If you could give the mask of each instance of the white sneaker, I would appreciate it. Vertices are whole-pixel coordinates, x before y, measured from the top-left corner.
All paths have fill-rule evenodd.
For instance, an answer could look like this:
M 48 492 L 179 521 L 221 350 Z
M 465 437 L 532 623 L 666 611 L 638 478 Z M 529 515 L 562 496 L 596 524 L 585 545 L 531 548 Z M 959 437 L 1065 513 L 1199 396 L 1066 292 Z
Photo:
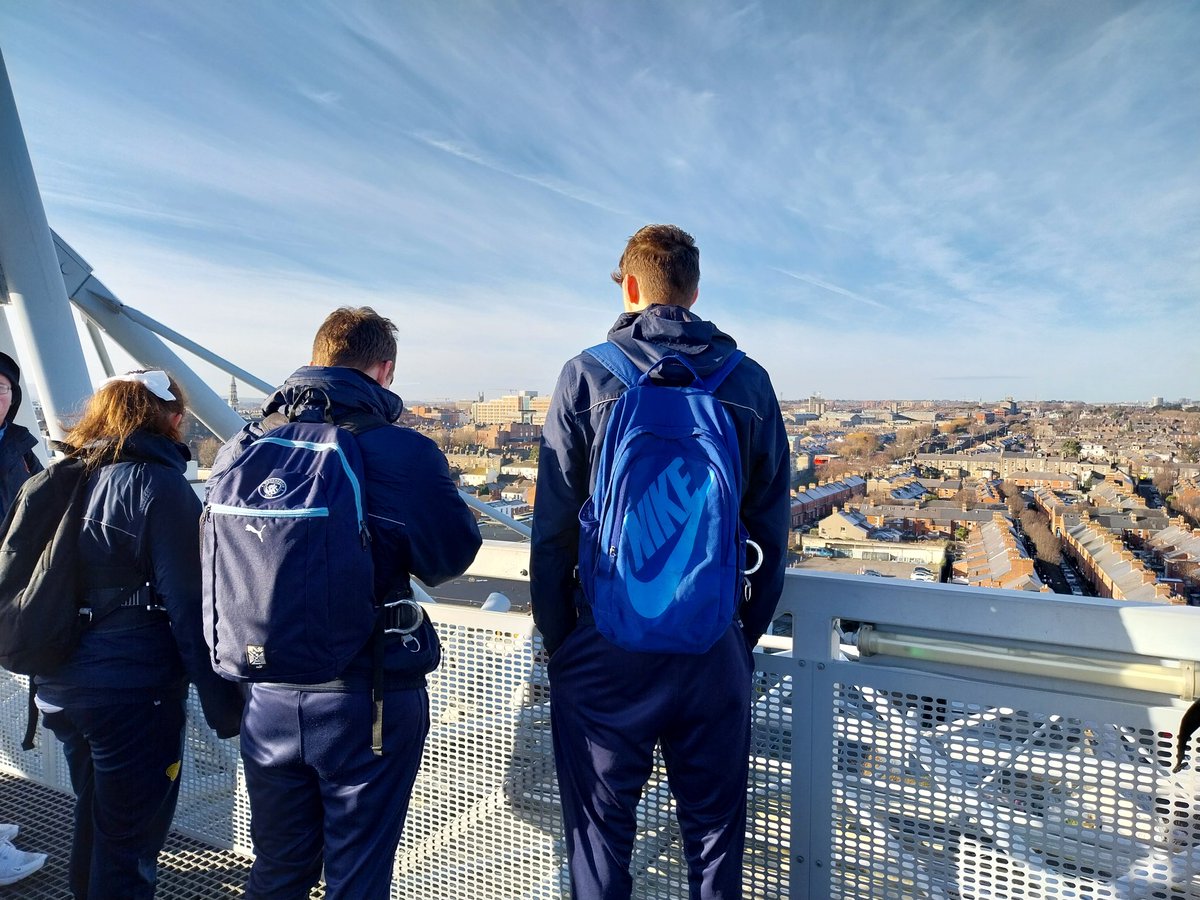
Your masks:
M 0 823 L 0 841 L 7 841 L 11 842 L 18 835 L 20 827 L 18 824 L 4 823 Z
M 47 858 L 47 854 L 21 851 L 14 847 L 10 841 L 0 841 L 0 886 L 13 884 L 42 868 Z

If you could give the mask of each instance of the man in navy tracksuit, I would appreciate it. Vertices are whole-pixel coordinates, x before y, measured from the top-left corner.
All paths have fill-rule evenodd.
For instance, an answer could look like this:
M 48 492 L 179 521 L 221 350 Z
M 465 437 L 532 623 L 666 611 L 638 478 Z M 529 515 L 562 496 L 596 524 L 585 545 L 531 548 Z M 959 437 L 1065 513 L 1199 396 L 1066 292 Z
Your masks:
M 437 662 L 433 629 L 426 623 L 416 642 L 389 635 L 384 651 L 383 754 L 372 753 L 372 640 L 336 681 L 315 685 L 253 684 L 243 717 L 241 742 L 256 856 L 245 892 L 251 900 L 301 900 L 324 872 L 328 900 L 383 900 L 388 896 L 395 855 L 429 725 L 429 709 L 424 676 Z M 407 584 L 410 573 L 431 586 L 463 573 L 482 542 L 473 515 L 459 496 L 443 455 L 431 440 L 411 429 L 388 424 L 359 433 L 377 596 Z M 331 399 L 333 422 L 370 414 L 394 424 L 402 412 L 402 400 L 390 391 L 397 355 L 394 324 L 368 308 L 341 308 L 326 318 L 314 341 L 312 365 L 297 370 L 264 406 L 264 416 L 303 402 L 307 388 L 320 388 Z M 214 474 L 229 462 L 219 456 Z M 237 452 L 233 442 L 222 451 Z
M 599 451 L 610 411 L 625 385 L 589 354 L 580 354 L 565 364 L 552 399 L 541 443 L 531 567 L 533 613 L 549 654 L 553 738 L 574 898 L 630 898 L 633 883 L 629 870 L 636 827 L 635 810 L 651 771 L 654 746 L 660 741 L 685 845 L 692 899 L 740 898 L 750 734 L 751 650 L 773 617 L 782 588 L 790 510 L 789 455 L 784 426 L 768 374 L 750 358 L 743 359 L 714 393 L 731 418 L 742 457 L 741 520 L 764 555 L 735 621 L 710 650 L 696 655 L 629 652 L 601 637 L 574 573 L 579 557 L 579 511 L 593 490 Z M 699 255 L 691 236 L 674 226 L 651 225 L 631 237 L 613 279 L 621 284 L 625 310 L 608 335 L 644 373 L 665 356 L 685 357 L 701 377 L 716 371 L 736 348 L 733 339 L 688 311 L 698 296 Z M 676 363 L 659 367 L 671 384 L 691 381 Z

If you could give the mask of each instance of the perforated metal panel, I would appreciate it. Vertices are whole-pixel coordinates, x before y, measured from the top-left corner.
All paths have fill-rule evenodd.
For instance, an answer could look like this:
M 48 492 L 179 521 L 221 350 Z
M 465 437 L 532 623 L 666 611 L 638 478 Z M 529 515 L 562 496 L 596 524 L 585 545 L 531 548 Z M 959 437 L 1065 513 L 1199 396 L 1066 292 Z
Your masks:
M 1074 717 L 1050 710 L 987 706 L 937 695 L 837 684 L 834 690 L 835 724 L 831 754 L 833 815 L 830 827 L 833 866 L 841 875 L 830 893 L 834 898 L 991 898 L 997 900 L 1080 898 L 1200 898 L 1200 875 L 1191 848 L 1200 844 L 1196 817 L 1200 783 L 1190 771 L 1185 776 L 1169 776 L 1173 750 L 1171 734 L 1089 717 Z
M 458 623 L 440 624 L 445 661 L 430 681 L 431 729 L 396 864 L 395 897 L 559 897 L 561 874 L 557 851 L 557 810 L 548 727 L 548 701 L 542 665 L 537 664 L 529 637 Z
M 431 728 L 395 865 L 392 897 L 397 900 L 523 898 L 560 898 L 569 896 L 549 725 L 549 694 L 544 659 L 527 618 L 434 607 L 444 651 L 443 664 L 429 680 Z M 790 759 L 777 755 L 790 749 L 790 697 L 768 686 L 778 681 L 760 678 L 756 686 L 747 834 L 746 895 L 758 898 L 785 898 L 790 830 Z M 195 695 L 191 696 L 179 808 L 174 823 L 176 831 L 217 848 L 231 848 L 245 858 L 250 854 L 249 811 L 236 740 L 220 741 L 207 729 Z M 674 807 L 660 758 L 643 795 L 633 862 L 637 897 L 676 900 L 687 895 L 687 883 Z M 38 752 L 24 754 L 18 747 L 24 723 L 25 681 L 0 672 L 0 767 L 69 792 L 64 767 L 53 764 L 62 752 L 50 734 L 40 732 Z M 214 872 L 229 867 L 213 856 Z M 69 846 L 69 824 L 60 838 Z
M 769 900 L 788 900 L 791 874 L 793 815 L 793 721 L 791 678 L 779 674 L 779 666 L 794 668 L 795 662 L 785 657 L 760 658 L 761 663 L 768 667 L 769 671 L 756 673 L 753 703 L 745 864 L 744 873 L 745 897 Z
M 21 748 L 27 719 L 28 679 L 22 676 L 15 676 L 0 670 L 0 719 L 4 726 L 0 730 L 0 767 L 7 767 L 37 781 L 46 782 L 53 778 L 53 773 L 47 771 L 43 754 L 26 754 Z
M 790 578 L 783 608 L 793 617 L 791 652 L 757 656 L 747 823 L 746 896 L 756 898 L 991 900 L 1091 898 L 1110 900 L 1200 900 L 1200 779 L 1190 770 L 1170 775 L 1173 736 L 1185 704 L 1168 696 L 911 659 L 857 659 L 835 640 L 831 624 L 842 615 L 1008 646 L 1056 637 L 1073 654 L 1187 661 L 1200 645 L 1200 616 L 1189 610 L 1147 610 L 1094 602 L 1078 605 L 993 591 L 878 586 L 879 579 Z M 445 662 L 430 682 L 432 727 L 396 864 L 392 898 L 496 900 L 569 896 L 550 743 L 546 670 L 528 618 L 440 606 L 432 610 L 445 646 Z M 216 847 L 234 847 L 241 858 L 198 851 L 162 862 L 181 871 L 183 896 L 235 896 L 249 847 L 248 810 L 235 741 L 218 741 L 207 731 L 193 699 L 177 828 Z M 677 900 L 688 895 L 672 801 L 661 765 L 645 790 L 634 857 L 635 897 Z M 0 768 L 66 790 L 58 746 L 45 734 L 35 754 L 18 750 L 25 719 L 25 680 L 0 674 Z M 0 810 L 9 795 L 0 779 Z
M 443 665 L 430 680 L 432 726 L 397 860 L 394 898 L 556 898 L 569 896 L 549 723 L 549 690 L 540 644 L 531 639 L 527 623 L 512 631 L 512 617 L 455 616 L 438 624 L 445 654 Z M 787 897 L 779 875 L 786 870 L 790 806 L 787 762 L 769 756 L 783 746 L 791 723 L 781 696 L 758 687 L 749 804 L 746 879 L 748 897 Z M 663 766 L 660 758 L 643 794 L 632 864 L 637 897 L 677 900 L 689 893 L 679 833 Z

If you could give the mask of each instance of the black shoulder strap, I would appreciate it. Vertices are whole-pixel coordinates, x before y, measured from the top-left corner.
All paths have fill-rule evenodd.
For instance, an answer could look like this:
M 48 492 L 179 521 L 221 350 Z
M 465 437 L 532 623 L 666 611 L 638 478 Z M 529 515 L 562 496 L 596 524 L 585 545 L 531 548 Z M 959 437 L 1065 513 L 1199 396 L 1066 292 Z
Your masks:
M 38 516 L 44 525 L 36 534 L 37 543 L 42 544 L 48 541 L 61 518 L 76 496 L 85 486 L 89 471 L 84 461 L 75 457 L 68 457 L 54 463 L 24 482 L 10 505 L 0 526 L 0 539 L 7 535 L 19 513 L 24 517 L 23 500 L 34 491 L 39 491 L 39 502 L 32 507 L 32 515 Z M 54 515 L 47 515 L 52 508 Z
M 383 756 L 383 720 L 385 636 L 383 615 L 378 615 L 372 638 L 372 723 L 371 743 L 372 753 L 376 756 Z M 348 414 L 337 419 L 336 424 L 357 437 L 370 431 L 393 424 L 379 414 L 365 411 Z
M 1186 756 L 1188 743 L 1200 725 L 1200 700 L 1196 700 L 1182 716 L 1177 735 L 1175 765 L 1172 772 L 1178 772 L 1183 768 Z
M 265 417 L 260 421 L 259 427 L 262 436 L 274 430 L 287 424 L 291 421 L 286 414 L 276 411 Z
M 38 482 L 54 480 L 59 482 L 59 497 L 66 497 L 66 504 L 62 511 L 63 518 L 70 516 L 72 508 L 77 507 L 87 486 L 89 471 L 85 463 L 76 457 L 68 457 L 57 462 L 37 476 Z M 34 750 L 39 714 L 36 704 L 36 678 L 30 674 L 28 683 L 27 714 L 27 723 L 21 746 L 24 751 Z M 13 503 L 2 527 L 5 535 L 11 525 L 17 504 Z
M 36 682 L 34 677 L 30 675 L 27 702 L 27 724 L 25 733 L 22 740 L 22 750 L 27 751 L 35 749 L 35 742 L 39 713 L 36 703 Z
M 337 418 L 336 425 L 357 436 L 376 429 L 390 425 L 389 421 L 379 414 L 371 412 L 355 412 Z
M 377 413 L 364 411 L 345 414 L 332 421 L 339 427 L 345 429 L 356 436 L 391 424 L 387 419 Z M 258 425 L 262 435 L 298 420 L 287 413 L 276 411 L 263 418 Z

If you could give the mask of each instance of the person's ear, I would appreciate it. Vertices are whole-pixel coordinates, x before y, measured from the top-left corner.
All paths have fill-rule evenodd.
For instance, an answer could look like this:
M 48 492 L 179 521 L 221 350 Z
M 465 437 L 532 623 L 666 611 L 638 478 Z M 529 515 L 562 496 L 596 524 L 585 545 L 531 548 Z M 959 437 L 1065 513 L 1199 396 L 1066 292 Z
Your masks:
M 631 312 L 637 310 L 641 304 L 640 288 L 636 276 L 627 273 L 622 280 L 622 293 L 626 312 Z

